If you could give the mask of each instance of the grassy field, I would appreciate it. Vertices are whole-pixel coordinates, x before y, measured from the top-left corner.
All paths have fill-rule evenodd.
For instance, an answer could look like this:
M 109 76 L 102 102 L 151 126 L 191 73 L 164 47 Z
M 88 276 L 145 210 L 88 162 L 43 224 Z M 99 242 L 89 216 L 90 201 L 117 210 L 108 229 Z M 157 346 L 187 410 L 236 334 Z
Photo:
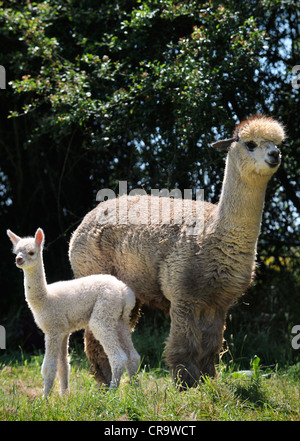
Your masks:
M 138 376 L 139 384 L 130 386 L 125 373 L 122 379 L 120 388 L 112 393 L 108 393 L 98 388 L 93 378 L 88 372 L 88 365 L 84 355 L 73 352 L 71 362 L 72 368 L 70 378 L 71 392 L 69 396 L 60 398 L 58 391 L 58 379 L 52 395 L 48 400 L 42 399 L 42 389 L 43 383 L 40 371 L 43 355 L 27 356 L 22 354 L 14 361 L 7 356 L 0 359 L 0 421 L 206 421 L 278 421 L 300 421 L 300 363 L 281 371 L 271 370 L 264 370 L 260 367 L 259 358 L 254 358 L 246 373 L 228 371 L 225 365 L 218 365 L 219 376 L 216 380 L 207 379 L 198 387 L 182 392 L 176 389 L 166 370 L 162 369 L 149 370 L 142 367 Z

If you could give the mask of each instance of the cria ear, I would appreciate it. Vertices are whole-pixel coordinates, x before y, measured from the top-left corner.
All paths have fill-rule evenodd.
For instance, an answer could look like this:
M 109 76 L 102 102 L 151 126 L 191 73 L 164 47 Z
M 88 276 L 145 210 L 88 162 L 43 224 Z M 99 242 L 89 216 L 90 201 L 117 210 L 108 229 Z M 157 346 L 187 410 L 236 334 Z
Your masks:
M 211 144 L 211 147 L 215 148 L 219 150 L 228 150 L 232 142 L 236 141 L 236 139 L 234 138 L 230 138 L 228 139 L 217 141 Z
M 18 245 L 17 244 L 21 239 L 20 237 L 15 234 L 10 230 L 8 228 L 7 233 L 7 234 L 9 237 L 14 246 Z
M 40 228 L 38 228 L 35 234 L 35 240 L 36 244 L 40 247 L 44 242 L 44 238 L 45 238 L 43 230 Z

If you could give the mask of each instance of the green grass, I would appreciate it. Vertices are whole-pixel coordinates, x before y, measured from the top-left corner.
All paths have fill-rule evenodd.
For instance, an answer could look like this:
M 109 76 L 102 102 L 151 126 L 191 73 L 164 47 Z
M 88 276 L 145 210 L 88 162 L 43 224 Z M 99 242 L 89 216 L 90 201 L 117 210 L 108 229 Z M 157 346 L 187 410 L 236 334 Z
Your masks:
M 215 420 L 219 421 L 300 420 L 300 363 L 281 371 L 260 369 L 258 357 L 250 364 L 251 376 L 229 371 L 224 364 L 218 366 L 219 375 L 217 379 L 205 379 L 201 385 L 183 392 L 178 391 L 165 369 L 147 369 L 142 367 L 138 376 L 140 385 L 130 385 L 125 373 L 122 379 L 120 388 L 111 394 L 99 388 L 93 378 L 88 372 L 88 365 L 84 354 L 72 351 L 70 383 L 71 393 L 66 397 L 59 397 L 59 385 L 57 379 L 52 396 L 46 400 L 42 398 L 43 383 L 40 371 L 43 355 L 27 356 L 19 353 L 17 357 L 5 355 L 0 360 L 0 421 L 88 421 L 92 420 L 103 421 L 192 421 Z

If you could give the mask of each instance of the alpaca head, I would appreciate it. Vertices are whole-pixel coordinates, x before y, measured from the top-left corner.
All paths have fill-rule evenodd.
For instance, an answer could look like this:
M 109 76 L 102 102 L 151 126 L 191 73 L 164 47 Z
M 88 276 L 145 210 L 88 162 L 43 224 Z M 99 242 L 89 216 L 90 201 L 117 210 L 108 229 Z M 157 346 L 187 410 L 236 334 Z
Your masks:
M 270 117 L 262 116 L 258 116 L 254 116 L 242 122 L 236 126 L 232 138 L 212 144 L 213 147 L 220 149 L 229 151 L 229 155 L 240 171 L 243 178 L 243 176 L 247 179 L 261 176 L 269 179 L 279 167 L 281 160 L 281 153 L 277 146 L 283 141 L 285 136 L 283 126 L 277 121 Z
M 39 227 L 35 234 L 35 237 L 23 238 L 19 237 L 11 231 L 7 229 L 7 233 L 10 239 L 13 244 L 13 251 L 16 255 L 16 264 L 18 268 L 25 269 L 29 269 L 35 267 L 40 260 L 44 242 L 44 234 L 42 229 Z

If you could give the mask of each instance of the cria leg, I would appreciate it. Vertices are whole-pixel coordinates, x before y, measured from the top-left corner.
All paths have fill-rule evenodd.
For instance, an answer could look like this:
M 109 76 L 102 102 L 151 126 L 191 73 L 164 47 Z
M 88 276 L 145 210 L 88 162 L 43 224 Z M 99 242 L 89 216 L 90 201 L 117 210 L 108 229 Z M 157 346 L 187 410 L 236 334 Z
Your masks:
M 95 379 L 100 386 L 108 387 L 111 381 L 112 376 L 111 372 L 111 368 L 107 357 L 102 346 L 92 333 L 89 328 L 85 328 L 84 341 L 85 352 L 90 363 L 90 370 L 91 374 L 93 374 Z
M 105 324 L 107 325 L 103 325 L 99 319 L 92 317 L 89 323 L 89 328 L 94 335 L 97 340 L 101 343 L 110 363 L 112 373 L 112 377 L 110 385 L 110 390 L 113 388 L 118 387 L 120 382 L 121 377 L 125 369 L 128 360 L 126 355 L 120 345 L 117 331 L 116 326 Z
M 134 347 L 131 336 L 131 332 L 129 320 L 125 319 L 126 320 L 121 320 L 118 329 L 119 340 L 121 344 L 122 348 L 126 354 L 128 359 L 126 366 L 130 379 L 130 380 L 136 375 L 140 365 L 140 356 Z
M 140 365 L 140 357 L 133 344 L 131 335 L 131 316 L 137 303 L 136 298 L 132 290 L 127 289 L 127 293 L 125 297 L 125 303 L 123 309 L 122 315 L 119 321 L 118 329 L 119 339 L 121 345 L 127 356 L 128 360 L 126 366 L 130 379 L 131 380 L 136 375 Z
M 107 356 L 102 346 L 89 329 L 90 328 L 86 328 L 84 336 L 85 352 L 89 361 L 91 366 L 90 369 L 95 379 L 100 386 L 103 385 L 108 386 L 111 382 L 112 377 L 110 364 L 108 360 Z M 140 309 L 142 304 L 138 299 L 130 315 L 130 322 L 131 328 L 134 328 L 140 316 Z M 89 274 L 84 273 L 80 273 L 79 270 L 75 272 L 76 277 L 87 275 Z
M 69 393 L 69 377 L 70 367 L 68 357 L 68 345 L 69 335 L 67 335 L 63 338 L 59 354 L 58 361 L 58 375 L 60 382 L 60 391 L 61 395 Z
M 44 380 L 44 397 L 48 396 L 52 389 L 56 375 L 59 355 L 61 348 L 62 343 L 65 337 L 65 336 L 60 334 L 56 335 L 50 334 L 45 334 L 45 342 L 46 350 L 44 360 L 42 366 L 42 370 L 41 370 Z

